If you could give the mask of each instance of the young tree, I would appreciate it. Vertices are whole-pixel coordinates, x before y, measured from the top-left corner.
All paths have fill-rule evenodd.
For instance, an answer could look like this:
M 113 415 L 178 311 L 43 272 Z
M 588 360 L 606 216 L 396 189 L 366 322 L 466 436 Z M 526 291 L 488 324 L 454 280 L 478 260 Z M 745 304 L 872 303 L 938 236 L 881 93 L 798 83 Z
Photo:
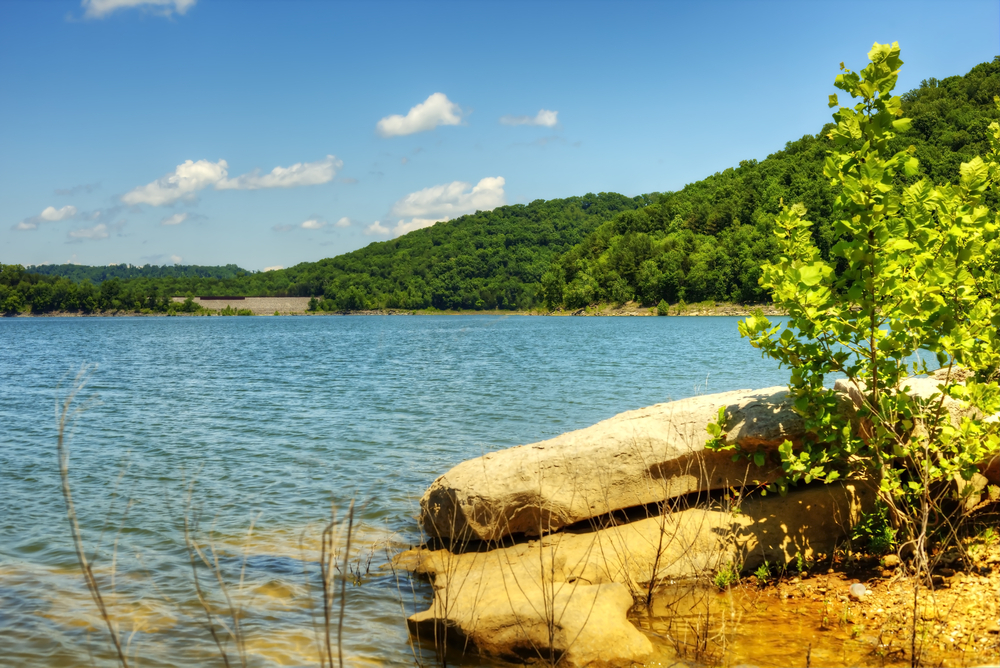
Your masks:
M 957 475 L 970 480 L 978 464 L 1000 452 L 997 424 L 979 418 L 997 412 L 1000 313 L 998 275 L 1000 215 L 987 206 L 987 192 L 999 195 L 1000 124 L 989 125 L 991 149 L 985 161 L 978 157 L 962 165 L 958 183 L 936 185 L 924 179 L 912 182 L 919 166 L 913 147 L 892 153 L 889 142 L 910 123 L 902 114 L 900 97 L 891 96 L 902 63 L 898 44 L 875 44 L 868 56 L 870 63 L 858 73 L 842 67 L 834 85 L 857 101 L 851 106 L 840 106 L 836 94 L 829 97 L 837 126 L 828 134 L 834 145 L 823 168 L 835 191 L 835 226 L 841 240 L 831 249 L 831 262 L 824 261 L 814 244 L 803 204 L 785 206 L 775 222 L 781 257 L 763 266 L 760 283 L 790 316 L 783 328 L 759 314 L 740 323 L 740 332 L 754 347 L 791 369 L 790 393 L 805 422 L 807 437 L 799 450 L 786 441 L 778 451 L 786 477 L 777 484 L 780 491 L 796 481 L 834 480 L 844 475 L 874 480 L 899 523 L 918 533 L 917 510 L 926 504 L 928 489 Z M 926 352 L 942 367 L 965 366 L 975 374 L 964 387 L 950 377 L 930 400 L 912 395 L 904 380 L 911 374 L 927 373 Z M 862 399 L 853 423 L 838 404 L 838 396 L 823 383 L 829 374 L 842 372 Z M 946 394 L 979 408 L 956 425 L 943 407 Z

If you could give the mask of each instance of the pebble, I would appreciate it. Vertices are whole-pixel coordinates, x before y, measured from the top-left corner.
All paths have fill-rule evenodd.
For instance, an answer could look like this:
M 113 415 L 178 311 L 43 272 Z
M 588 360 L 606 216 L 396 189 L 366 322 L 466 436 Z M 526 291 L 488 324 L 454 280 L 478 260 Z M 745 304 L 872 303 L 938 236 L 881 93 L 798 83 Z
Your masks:
M 899 566 L 900 560 L 897 555 L 892 554 L 884 557 L 883 562 L 884 566 L 889 569 L 893 569 Z
M 849 596 L 854 599 L 860 601 L 867 595 L 868 591 L 866 587 L 863 584 L 857 583 L 850 586 L 849 591 Z

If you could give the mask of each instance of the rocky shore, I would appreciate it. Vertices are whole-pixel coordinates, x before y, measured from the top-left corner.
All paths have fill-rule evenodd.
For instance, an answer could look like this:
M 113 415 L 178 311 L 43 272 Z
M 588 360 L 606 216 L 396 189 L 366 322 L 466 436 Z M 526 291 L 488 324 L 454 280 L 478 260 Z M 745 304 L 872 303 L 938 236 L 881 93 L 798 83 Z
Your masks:
M 571 666 L 633 666 L 664 658 L 665 637 L 673 644 L 673 659 L 684 658 L 674 635 L 658 633 L 650 615 L 672 584 L 687 583 L 692 591 L 731 592 L 751 581 L 759 590 L 770 582 L 777 601 L 795 600 L 798 595 L 822 596 L 836 605 L 843 605 L 845 621 L 873 600 L 892 601 L 908 592 L 914 605 L 912 579 L 894 590 L 886 585 L 905 570 L 888 558 L 874 565 L 850 549 L 850 531 L 874 506 L 877 493 L 862 480 L 800 487 L 784 496 L 760 496 L 757 491 L 781 472 L 767 457 L 763 467 L 705 448 L 706 426 L 725 408 L 725 440 L 741 449 L 769 453 L 787 439 L 796 444 L 803 438 L 803 422 L 793 411 L 783 387 L 696 397 L 623 413 L 601 423 L 545 441 L 492 453 L 461 463 L 434 481 L 421 500 L 420 523 L 430 540 L 425 546 L 397 555 L 395 565 L 430 578 L 435 592 L 430 607 L 408 618 L 412 636 L 506 661 Z M 972 647 L 997 652 L 1000 644 L 992 631 L 998 607 L 981 596 L 965 622 Z M 905 626 L 905 609 L 886 612 L 885 603 L 871 615 Z M 983 462 L 984 483 L 1000 484 L 998 462 Z M 916 392 L 931 392 L 940 379 L 912 379 Z M 916 612 L 921 624 L 939 623 L 944 604 L 936 604 L 931 620 Z M 844 411 L 855 405 L 845 385 L 841 390 Z M 985 583 L 1000 582 L 1000 565 L 988 574 Z M 866 566 L 869 585 L 862 584 L 855 575 Z M 693 646 L 709 650 L 708 634 Z M 824 574 L 825 580 L 809 581 L 811 571 Z M 712 619 L 712 603 L 707 603 L 705 620 Z
M 538 309 L 508 311 L 504 310 L 486 310 L 390 309 L 345 310 L 321 312 L 311 312 L 307 311 L 309 298 L 295 297 L 289 298 L 247 297 L 240 300 L 203 300 L 197 297 L 194 302 L 209 310 L 217 311 L 227 307 L 234 309 L 247 309 L 258 315 L 320 315 L 482 315 L 505 316 L 593 316 L 614 317 L 659 316 L 657 307 L 645 307 L 633 302 L 617 306 L 609 304 L 598 304 L 584 309 L 547 311 Z M 749 316 L 758 308 L 767 316 L 780 316 L 785 314 L 772 305 L 743 305 L 726 303 L 707 302 L 690 305 L 676 304 L 669 306 L 667 316 Z M 142 313 L 130 311 L 96 311 L 92 312 L 56 311 L 54 312 L 5 314 L 17 317 L 112 317 L 135 316 L 163 316 L 167 313 Z M 180 305 L 185 299 L 181 297 L 176 297 L 172 300 Z

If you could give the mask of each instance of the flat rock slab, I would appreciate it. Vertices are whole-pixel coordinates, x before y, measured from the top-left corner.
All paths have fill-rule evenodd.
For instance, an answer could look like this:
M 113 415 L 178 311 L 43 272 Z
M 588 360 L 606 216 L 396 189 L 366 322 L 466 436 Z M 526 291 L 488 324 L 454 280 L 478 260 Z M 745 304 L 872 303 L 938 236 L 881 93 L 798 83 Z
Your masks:
M 736 508 L 691 508 L 584 533 L 562 532 L 524 543 L 483 552 L 453 553 L 447 550 L 410 550 L 396 557 L 396 566 L 431 576 L 435 592 L 432 607 L 409 618 L 412 634 L 466 647 L 467 651 L 518 661 L 544 661 L 550 656 L 560 657 L 564 666 L 627 666 L 644 661 L 652 650 L 648 640 L 626 619 L 634 601 L 644 598 L 648 585 L 670 579 L 709 578 L 724 565 L 750 571 L 765 561 L 775 566 L 791 563 L 801 554 L 807 561 L 832 552 L 848 531 L 874 503 L 875 492 L 863 485 L 848 483 L 814 487 L 779 496 L 748 500 Z
M 743 390 L 691 398 L 626 412 L 592 426 L 545 441 L 499 451 L 461 463 L 434 481 L 421 500 L 421 525 L 429 535 L 445 539 L 494 541 L 511 534 L 542 535 L 572 524 L 618 510 L 650 504 L 694 492 L 775 480 L 781 472 L 769 457 L 764 467 L 732 461 L 732 452 L 706 450 L 707 424 L 717 420 L 719 407 L 726 407 L 726 441 L 743 449 L 771 451 L 787 439 L 797 442 L 802 439 L 803 421 L 793 411 L 784 386 L 755 390 Z

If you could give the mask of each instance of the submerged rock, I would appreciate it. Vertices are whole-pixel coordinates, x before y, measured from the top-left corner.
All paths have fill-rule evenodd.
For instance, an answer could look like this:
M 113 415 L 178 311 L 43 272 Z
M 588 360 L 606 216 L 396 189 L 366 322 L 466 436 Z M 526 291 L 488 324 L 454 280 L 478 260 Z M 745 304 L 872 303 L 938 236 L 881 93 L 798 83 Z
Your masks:
M 829 553 L 874 501 L 875 493 L 866 487 L 848 483 L 798 490 L 786 495 L 747 500 L 737 508 L 711 507 L 669 511 L 625 524 L 590 530 L 568 530 L 536 540 L 482 552 L 453 553 L 447 550 L 411 550 L 396 557 L 396 565 L 432 577 L 435 592 L 432 607 L 409 618 L 412 633 L 441 640 L 449 632 L 449 640 L 474 652 L 516 660 L 544 659 L 552 652 L 567 666 L 625 666 L 644 661 L 651 650 L 648 640 L 631 625 L 626 616 L 634 600 L 643 598 L 650 584 L 669 579 L 708 578 L 724 566 L 750 571 L 765 561 L 776 566 Z
M 784 387 L 774 387 L 756 391 L 744 390 L 690 398 L 623 413 L 592 426 L 545 441 L 495 452 L 461 463 L 434 481 L 421 500 L 421 525 L 429 535 L 445 539 L 494 541 L 511 534 L 541 535 L 609 512 L 656 502 L 694 492 L 775 480 L 782 471 L 769 456 L 763 467 L 732 459 L 732 452 L 705 450 L 707 423 L 717 420 L 719 407 L 726 407 L 726 443 L 743 449 L 770 453 L 787 438 L 795 442 L 802 438 L 803 420 L 793 412 Z

